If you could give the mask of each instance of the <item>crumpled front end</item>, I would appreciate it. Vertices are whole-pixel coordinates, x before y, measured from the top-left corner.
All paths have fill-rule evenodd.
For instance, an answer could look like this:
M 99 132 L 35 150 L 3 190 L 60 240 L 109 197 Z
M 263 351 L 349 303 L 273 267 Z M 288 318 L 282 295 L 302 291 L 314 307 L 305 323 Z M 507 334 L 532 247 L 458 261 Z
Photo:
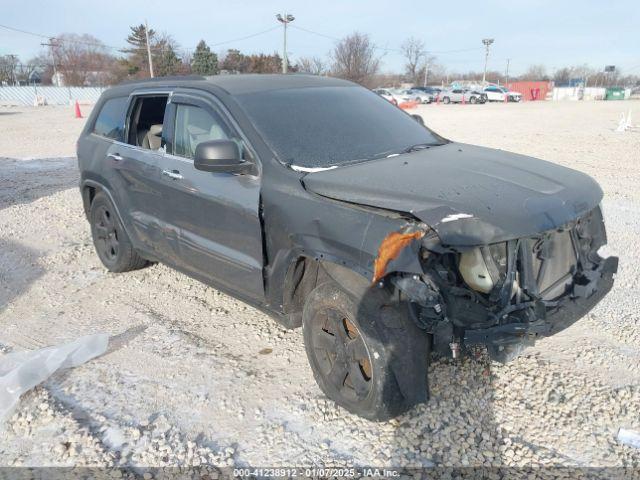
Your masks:
M 554 334 L 576 322 L 597 304 L 611 290 L 618 263 L 618 257 L 601 258 L 597 251 L 606 243 L 605 226 L 599 206 L 585 215 L 559 228 L 525 238 L 514 239 L 499 243 L 464 248 L 443 246 L 435 232 L 429 231 L 419 234 L 409 231 L 403 234 L 412 240 L 414 252 L 406 251 L 405 256 L 415 255 L 416 243 L 419 239 L 419 257 L 423 274 L 396 273 L 402 271 L 401 265 L 392 265 L 395 273 L 384 278 L 390 281 L 408 298 L 410 315 L 419 327 L 433 334 L 435 350 L 450 351 L 456 356 L 464 345 L 482 344 L 487 346 L 492 357 L 499 360 L 507 360 L 538 338 Z M 402 260 L 397 254 L 394 261 Z

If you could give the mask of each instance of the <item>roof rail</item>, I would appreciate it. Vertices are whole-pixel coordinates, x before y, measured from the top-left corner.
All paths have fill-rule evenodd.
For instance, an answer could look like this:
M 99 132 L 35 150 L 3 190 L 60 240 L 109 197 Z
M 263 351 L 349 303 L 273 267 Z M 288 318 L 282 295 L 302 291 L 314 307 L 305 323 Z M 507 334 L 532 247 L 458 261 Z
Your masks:
M 170 81 L 187 81 L 206 80 L 205 76 L 197 75 L 184 75 L 182 76 L 169 76 L 149 78 L 136 79 L 126 80 L 120 83 L 120 85 L 124 85 L 138 83 L 156 83 Z

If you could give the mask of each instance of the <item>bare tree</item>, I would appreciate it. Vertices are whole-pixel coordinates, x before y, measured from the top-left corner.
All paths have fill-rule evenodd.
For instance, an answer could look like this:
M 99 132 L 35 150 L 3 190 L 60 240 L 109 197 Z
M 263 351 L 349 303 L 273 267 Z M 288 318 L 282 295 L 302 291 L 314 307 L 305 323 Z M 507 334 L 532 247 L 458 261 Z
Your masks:
M 111 70 L 117 60 L 114 56 L 110 54 L 102 42 L 89 34 L 80 35 L 67 33 L 57 36 L 51 52 L 54 57 L 58 72 L 62 73 L 65 85 L 76 86 L 102 84 L 111 83 Z
M 317 57 L 303 57 L 298 60 L 296 65 L 299 72 L 307 73 L 315 75 L 323 75 L 327 73 L 327 67 L 325 62 L 321 58 Z
M 404 41 L 400 48 L 406 61 L 405 66 L 406 74 L 410 82 L 417 83 L 419 82 L 419 67 L 423 62 L 426 56 L 425 45 L 423 41 L 415 37 L 411 37 Z
M 15 83 L 16 79 L 16 70 L 18 63 L 18 57 L 11 55 L 0 56 L 0 86 L 4 83 L 11 84 Z
M 567 83 L 571 79 L 572 73 L 571 69 L 567 67 L 563 67 L 563 68 L 556 70 L 553 77 L 555 82 L 559 84 Z
M 530 65 L 526 72 L 522 74 L 519 78 L 523 80 L 536 81 L 541 81 L 550 80 L 546 70 L 545 66 L 541 64 L 537 64 L 535 65 Z
M 337 43 L 332 53 L 332 73 L 334 76 L 353 81 L 367 87 L 372 87 L 373 80 L 380 67 L 380 60 L 375 53 L 375 47 L 368 35 L 355 32 Z

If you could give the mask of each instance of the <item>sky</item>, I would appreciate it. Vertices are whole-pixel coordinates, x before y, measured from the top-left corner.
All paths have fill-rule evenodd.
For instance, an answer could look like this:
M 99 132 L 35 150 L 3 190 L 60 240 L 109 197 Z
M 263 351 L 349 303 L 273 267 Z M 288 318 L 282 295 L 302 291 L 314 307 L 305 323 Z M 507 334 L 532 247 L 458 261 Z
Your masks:
M 501 0 L 442 2 L 399 0 L 338 1 L 334 0 L 297 1 L 267 0 L 236 1 L 226 0 L 156 0 L 150 1 L 34 0 L 28 1 L 0 0 L 0 24 L 47 36 L 70 32 L 91 34 L 115 49 L 124 46 L 129 26 L 147 21 L 152 29 L 171 34 L 183 49 L 193 49 L 202 38 L 218 53 L 233 47 L 247 53 L 282 51 L 282 29 L 274 17 L 277 12 L 291 13 L 296 17 L 288 31 L 288 50 L 291 61 L 304 56 L 326 57 L 338 39 L 355 31 L 369 34 L 382 58 L 382 71 L 402 71 L 404 61 L 398 49 L 405 39 L 411 36 L 422 39 L 428 49 L 449 72 L 481 71 L 484 64 L 483 38 L 494 38 L 489 59 L 489 70 L 505 71 L 507 59 L 511 59 L 509 73 L 517 76 L 533 64 L 544 64 L 550 73 L 562 66 L 588 64 L 597 69 L 613 64 L 624 73 L 640 74 L 640 0 L 610 0 L 606 2 L 589 0 L 537 0 L 533 1 Z M 0 55 L 16 54 L 24 61 L 42 51 L 41 38 L 0 28 Z

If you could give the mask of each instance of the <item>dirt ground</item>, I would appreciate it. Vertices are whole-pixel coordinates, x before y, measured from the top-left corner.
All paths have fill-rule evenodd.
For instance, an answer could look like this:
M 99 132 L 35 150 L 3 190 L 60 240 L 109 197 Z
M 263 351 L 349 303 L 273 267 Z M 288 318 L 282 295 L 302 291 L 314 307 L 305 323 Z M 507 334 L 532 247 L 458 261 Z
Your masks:
M 108 353 L 78 368 L 62 372 L 23 397 L 15 414 L 0 427 L 0 466 L 25 465 L 163 466 L 167 465 L 268 466 L 372 465 L 377 466 L 640 466 L 640 450 L 618 443 L 615 432 L 621 427 L 640 431 L 640 314 L 638 310 L 640 207 L 640 131 L 613 132 L 622 112 L 632 108 L 640 120 L 640 102 L 543 103 L 468 105 L 428 105 L 417 108 L 428 126 L 450 139 L 528 154 L 586 172 L 599 181 L 605 193 L 604 208 L 609 237 L 606 253 L 621 257 L 615 289 L 591 314 L 557 336 L 542 341 L 505 366 L 482 358 L 460 362 L 440 359 L 431 366 L 431 401 L 392 421 L 374 424 L 345 412 L 324 397 L 312 379 L 299 330 L 287 331 L 266 316 L 236 300 L 161 265 L 122 275 L 109 274 L 95 256 L 77 188 L 78 176 L 74 157 L 75 142 L 85 121 L 74 119 L 71 107 L 0 108 L 0 354 L 61 343 L 90 333 L 106 332 L 113 336 Z

